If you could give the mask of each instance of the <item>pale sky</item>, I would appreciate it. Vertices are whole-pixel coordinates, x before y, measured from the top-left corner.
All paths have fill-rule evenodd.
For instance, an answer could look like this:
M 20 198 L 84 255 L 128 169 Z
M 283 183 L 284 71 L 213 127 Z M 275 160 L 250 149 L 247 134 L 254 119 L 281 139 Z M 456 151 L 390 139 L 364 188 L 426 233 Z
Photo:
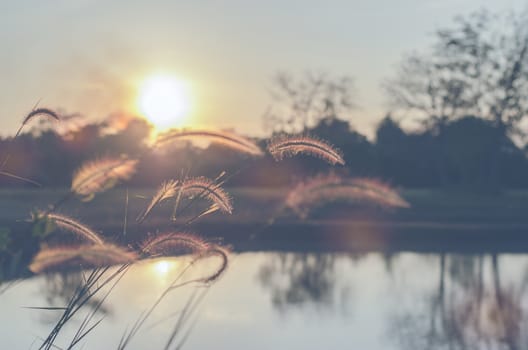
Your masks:
M 262 134 L 262 114 L 272 101 L 268 92 L 272 77 L 278 70 L 300 73 L 306 70 L 325 71 L 332 75 L 348 75 L 354 77 L 357 90 L 356 102 L 360 107 L 349 116 L 353 126 L 369 135 L 387 110 L 386 100 L 380 87 L 381 82 L 392 75 L 404 54 L 414 50 L 426 49 L 432 42 L 432 35 L 436 29 L 449 25 L 454 16 L 485 8 L 491 11 L 525 10 L 527 0 L 422 0 L 276 1 L 153 0 L 149 1 L 27 0 L 3 0 L 0 4 L 0 106 L 1 134 L 12 133 L 25 115 L 40 98 L 42 106 L 82 113 L 93 118 L 99 118 L 120 110 L 128 111 L 133 108 L 139 82 L 150 74 L 161 71 L 172 73 L 189 83 L 195 105 L 187 123 L 218 128 L 232 127 L 249 134 Z

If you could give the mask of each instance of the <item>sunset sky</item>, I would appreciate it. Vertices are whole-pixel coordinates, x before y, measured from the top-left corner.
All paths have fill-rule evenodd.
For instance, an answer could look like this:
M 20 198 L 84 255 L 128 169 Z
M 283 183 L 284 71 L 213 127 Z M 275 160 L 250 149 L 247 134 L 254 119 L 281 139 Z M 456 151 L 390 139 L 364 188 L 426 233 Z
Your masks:
M 0 2 L 0 92 L 1 134 L 13 133 L 20 121 L 40 98 L 42 107 L 60 108 L 68 112 L 80 112 L 92 118 L 100 118 L 117 111 L 136 112 L 137 96 L 141 83 L 152 74 L 168 74 L 176 76 L 187 84 L 193 104 L 185 121 L 189 126 L 230 127 L 255 135 L 262 134 L 262 114 L 271 102 L 268 90 L 273 76 L 278 70 L 299 73 L 305 70 L 323 71 L 333 75 L 348 75 L 355 78 L 358 109 L 349 117 L 354 126 L 362 132 L 369 133 L 387 110 L 386 101 L 380 88 L 383 79 L 391 76 L 404 53 L 429 47 L 434 29 L 451 24 L 453 16 L 485 8 L 492 11 L 523 10 L 526 6 L 526 0 L 479 0 L 323 1 L 211 1 L 195 0 L 117 1 L 59 0 L 37 1 L 18 0 Z

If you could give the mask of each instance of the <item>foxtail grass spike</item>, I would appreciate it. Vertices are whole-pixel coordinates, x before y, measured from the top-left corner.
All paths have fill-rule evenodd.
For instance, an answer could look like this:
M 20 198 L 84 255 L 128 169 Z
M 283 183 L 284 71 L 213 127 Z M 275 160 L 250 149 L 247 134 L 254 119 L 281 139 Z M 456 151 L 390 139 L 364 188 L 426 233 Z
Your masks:
M 94 245 L 81 250 L 80 255 L 81 258 L 92 266 L 99 267 L 123 264 L 134 262 L 138 259 L 137 253 L 125 249 L 111 244 L 107 243 L 103 245 Z
M 203 177 L 196 177 L 185 180 L 182 185 L 184 195 L 197 196 L 203 196 L 211 201 L 212 203 L 217 205 L 222 212 L 231 214 L 233 210 L 232 201 L 230 197 L 220 186 L 216 184 L 211 180 L 207 178 Z
M 207 284 L 215 282 L 228 268 L 229 258 L 228 259 L 229 252 L 227 248 L 217 245 L 211 245 L 208 249 L 201 254 L 200 258 L 206 258 L 214 256 L 220 257 L 221 263 L 217 270 L 210 275 L 201 279 L 200 282 Z
M 150 257 L 154 257 L 169 254 L 183 248 L 189 250 L 194 253 L 205 251 L 209 249 L 209 244 L 205 241 L 197 236 L 189 233 L 182 233 L 176 232 L 174 233 L 168 233 L 155 236 L 146 240 L 141 247 L 141 252 Z
M 134 261 L 138 258 L 136 253 L 129 251 L 117 246 L 108 244 L 102 245 L 85 245 L 74 247 L 66 247 L 44 248 L 39 251 L 29 266 L 30 270 L 35 273 L 39 273 L 73 266 L 94 267 L 102 267 L 129 263 Z
M 272 139 L 268 146 L 269 153 L 278 161 L 286 157 L 292 157 L 301 153 L 318 157 L 333 165 L 337 164 L 344 165 L 345 162 L 340 151 L 325 141 L 308 136 L 282 136 Z
M 87 162 L 80 167 L 75 173 L 72 182 L 71 191 L 81 196 L 86 200 L 91 199 L 96 193 L 103 192 L 112 187 L 120 180 L 128 180 L 135 172 L 139 160 L 116 158 L 103 158 L 103 159 Z
M 38 101 L 37 103 L 31 112 L 27 114 L 23 121 L 12 140 L 8 148 L 7 154 L 0 165 L 0 170 L 3 170 L 7 164 L 10 158 L 11 154 L 11 149 L 13 141 L 18 138 L 24 127 L 28 123 L 33 119 L 39 116 L 47 116 L 60 121 L 58 114 L 52 110 L 47 108 L 36 108 Z M 34 183 L 30 180 L 29 180 L 15 176 L 11 176 L 11 174 L 7 173 L 3 173 L 2 175 L 10 176 L 14 178 L 25 181 Z
M 313 208 L 335 201 L 349 201 L 361 204 L 372 204 L 388 208 L 407 208 L 411 205 L 401 197 L 398 192 L 388 185 L 376 180 L 361 178 L 344 178 L 335 175 L 319 176 L 298 185 L 288 194 L 285 202 L 285 206 L 291 209 L 304 219 Z
M 95 244 L 104 244 L 104 240 L 98 236 L 95 232 L 85 225 L 73 219 L 63 215 L 51 213 L 46 216 L 50 220 L 59 228 L 63 230 L 71 232 Z
M 36 108 L 31 111 L 31 112 L 27 114 L 22 123 L 22 125 L 25 125 L 33 119 L 39 116 L 45 116 L 50 117 L 58 121 L 60 120 L 60 118 L 58 114 L 54 111 L 48 108 Z
M 76 249 L 66 248 L 47 248 L 41 250 L 33 259 L 30 265 L 28 266 L 29 270 L 35 273 L 39 273 L 53 269 L 58 267 L 75 258 L 78 253 Z
M 178 180 L 170 180 L 162 184 L 143 213 L 136 220 L 140 223 L 144 221 L 153 208 L 163 201 L 174 196 L 175 196 L 176 192 L 178 188 Z
M 236 151 L 254 156 L 261 156 L 263 153 L 260 147 L 252 141 L 248 139 L 231 132 L 225 131 L 201 130 L 173 130 L 161 135 L 160 135 L 154 144 L 154 148 L 162 147 L 173 142 L 189 140 L 192 141 L 206 141 L 221 145 Z

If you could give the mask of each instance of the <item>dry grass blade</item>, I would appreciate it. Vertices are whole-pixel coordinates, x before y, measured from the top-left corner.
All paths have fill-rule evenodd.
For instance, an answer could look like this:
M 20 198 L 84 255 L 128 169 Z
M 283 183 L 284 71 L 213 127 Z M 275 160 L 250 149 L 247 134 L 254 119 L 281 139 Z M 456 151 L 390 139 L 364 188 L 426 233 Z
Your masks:
M 46 216 L 50 220 L 59 228 L 66 231 L 74 233 L 79 236 L 93 243 L 98 244 L 104 244 L 103 239 L 96 233 L 91 229 L 85 225 L 71 218 L 67 217 L 63 215 L 50 213 Z
M 199 130 L 173 130 L 159 136 L 154 145 L 154 147 L 162 147 L 173 142 L 189 140 L 194 141 L 205 141 L 210 142 L 224 146 L 233 150 L 255 156 L 261 156 L 263 153 L 260 147 L 252 141 L 248 139 L 231 132 L 225 131 Z
M 135 173 L 138 161 L 133 159 L 109 158 L 105 158 L 100 160 L 90 161 L 82 165 L 75 173 L 73 179 L 71 188 L 72 192 L 85 197 L 86 199 L 90 199 L 95 193 L 102 192 L 114 186 L 119 180 L 128 180 Z
M 35 273 L 40 273 L 73 266 L 94 267 L 101 267 L 129 263 L 134 261 L 138 258 L 136 253 L 129 251 L 117 246 L 108 244 L 102 245 L 87 245 L 72 247 L 66 247 L 44 248 L 39 251 L 29 266 L 30 270 Z
M 214 204 L 216 204 L 221 211 L 227 213 L 231 214 L 233 210 L 232 201 L 230 197 L 220 186 L 216 184 L 211 180 L 207 178 L 203 177 L 196 177 L 194 178 L 186 179 L 181 186 L 185 195 L 194 196 L 203 196 L 208 199 Z
M 1 175 L 12 178 L 18 180 L 34 185 L 38 187 L 42 187 L 41 186 L 38 182 L 13 174 L 4 171 L 0 171 L 0 175 Z M 7 163 L 5 160 L 0 167 L 0 169 L 2 168 L 5 163 Z M 10 158 L 6 158 L 7 161 Z
M 29 113 L 27 115 L 24 119 L 21 125 L 25 125 L 33 119 L 39 116 L 45 116 L 50 117 L 58 121 L 60 120 L 60 118 L 58 114 L 54 111 L 50 109 L 46 108 L 36 108 L 38 109 L 34 109 Z
M 334 201 L 347 201 L 361 203 L 374 204 L 382 207 L 393 208 L 406 208 L 410 207 L 409 203 L 404 200 L 393 188 L 377 180 L 358 178 L 346 179 L 333 175 L 322 177 L 316 177 L 295 187 L 288 195 L 286 199 L 286 206 L 296 212 L 300 217 L 305 218 L 312 209 Z
M 290 157 L 294 156 L 300 153 L 312 155 L 322 159 L 333 165 L 337 164 L 344 165 L 345 162 L 340 151 L 332 146 L 328 142 L 307 136 L 283 136 L 272 139 L 268 146 L 268 150 L 275 160 L 281 160 L 285 157 L 289 156 Z
M 161 186 L 157 192 L 153 197 L 151 201 L 143 213 L 137 219 L 138 222 L 143 222 L 148 215 L 152 210 L 152 209 L 164 200 L 175 196 L 177 192 L 178 186 L 178 180 L 169 180 L 171 181 L 164 182 Z
M 183 248 L 188 249 L 194 253 L 197 252 L 201 252 L 209 249 L 209 244 L 205 241 L 197 236 L 189 233 L 169 233 L 165 234 L 162 234 L 149 239 L 142 244 L 141 251 L 148 256 L 152 257 L 170 254 Z

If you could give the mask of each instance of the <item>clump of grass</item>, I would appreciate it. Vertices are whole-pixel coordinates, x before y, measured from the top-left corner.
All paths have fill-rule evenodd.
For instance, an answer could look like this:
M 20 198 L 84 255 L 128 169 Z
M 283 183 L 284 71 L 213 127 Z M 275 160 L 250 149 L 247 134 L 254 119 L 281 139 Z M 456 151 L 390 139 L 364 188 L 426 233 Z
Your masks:
M 238 152 L 245 153 L 252 156 L 260 156 L 264 154 L 258 145 L 252 141 L 235 133 L 226 131 L 200 130 L 172 130 L 159 136 L 154 143 L 153 148 L 159 148 L 180 141 L 205 141 L 217 144 L 229 148 Z
M 112 282 L 112 286 L 102 299 L 101 304 L 132 264 L 140 260 L 184 253 L 189 254 L 193 259 L 173 281 L 150 308 L 141 314 L 130 330 L 124 333 L 118 348 L 124 350 L 160 302 L 173 290 L 192 283 L 210 285 L 219 279 L 228 268 L 230 251 L 227 247 L 209 242 L 193 234 L 183 232 L 179 229 L 172 232 L 152 236 L 137 245 L 137 249 L 133 250 L 106 242 L 88 227 L 65 215 L 53 213 L 59 206 L 76 195 L 86 200 L 112 187 L 118 182 L 130 179 L 136 171 L 139 160 L 148 153 L 180 141 L 204 141 L 220 145 L 250 156 L 263 156 L 263 151 L 255 142 L 230 132 L 203 130 L 173 130 L 159 136 L 145 152 L 135 158 L 104 158 L 85 163 L 74 174 L 70 193 L 39 217 L 50 221 L 59 228 L 73 233 L 85 239 L 87 243 L 75 246 L 42 247 L 29 266 L 30 270 L 36 273 L 48 272 L 68 267 L 94 268 L 75 292 L 59 320 L 42 345 L 40 349 L 56 347 L 54 343 L 61 330 L 74 315 L 106 285 Z M 333 175 L 319 177 L 301 184 L 292 190 L 286 199 L 285 206 L 292 209 L 302 217 L 306 217 L 311 208 L 332 201 L 341 199 L 375 203 L 383 206 L 404 207 L 409 205 L 391 187 L 373 179 L 358 178 L 346 179 Z M 175 205 L 172 220 L 176 217 L 180 202 L 184 198 L 190 198 L 192 203 L 197 199 L 207 199 L 211 205 L 186 224 L 215 211 L 231 214 L 233 210 L 232 199 L 222 186 L 226 180 L 224 171 L 215 181 L 201 176 L 163 182 L 145 209 L 137 218 L 138 223 L 143 222 L 157 205 L 168 199 L 175 198 Z M 341 152 L 326 141 L 307 136 L 281 136 L 270 141 L 267 150 L 277 161 L 300 154 L 316 156 L 333 165 L 345 163 Z M 196 262 L 211 258 L 219 259 L 218 265 L 210 273 L 191 280 L 181 281 L 182 277 Z M 100 304 L 82 323 L 68 348 L 74 348 L 100 321 L 90 326 L 90 322 Z M 168 341 L 167 348 L 173 343 L 178 330 L 189 317 L 188 308 L 193 309 L 197 305 L 191 298 Z M 44 109 L 40 109 L 27 116 L 25 123 L 40 115 L 55 116 Z M 109 268 L 113 265 L 120 265 L 113 273 Z
M 306 154 L 321 158 L 332 165 L 338 164 L 342 165 L 346 164 L 340 151 L 339 150 L 326 141 L 314 137 L 303 135 L 298 136 L 282 135 L 271 140 L 267 148 L 270 154 L 277 160 L 281 160 L 286 157 L 291 157 L 300 154 Z

